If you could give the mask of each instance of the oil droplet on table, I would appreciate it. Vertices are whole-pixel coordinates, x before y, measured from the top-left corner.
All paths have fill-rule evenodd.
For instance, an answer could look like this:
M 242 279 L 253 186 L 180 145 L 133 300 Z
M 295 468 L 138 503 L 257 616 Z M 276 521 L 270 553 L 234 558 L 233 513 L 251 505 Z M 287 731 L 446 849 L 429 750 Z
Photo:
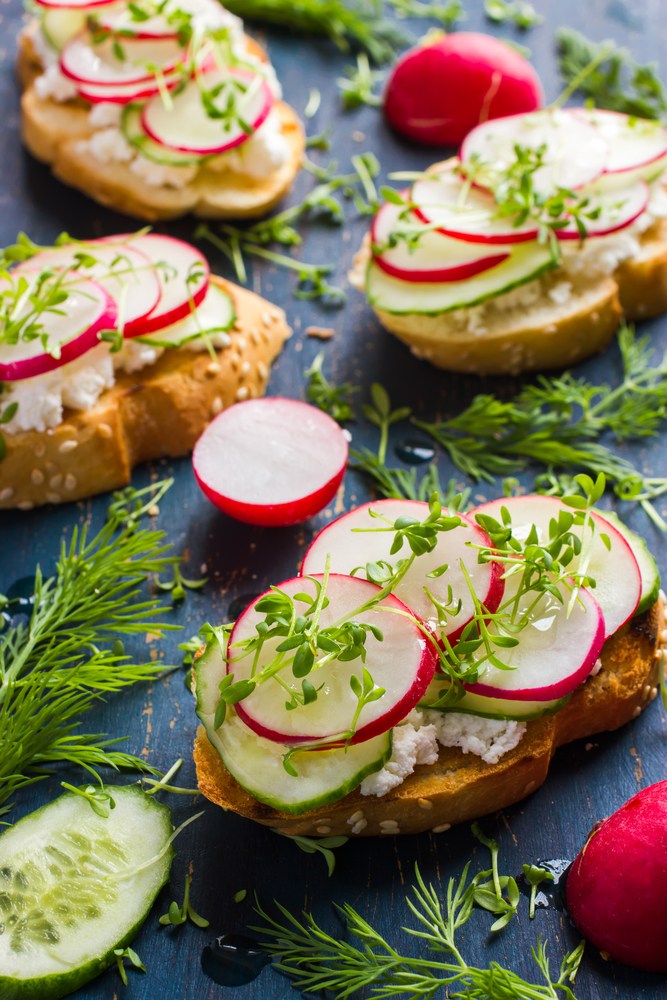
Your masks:
M 414 438 L 416 439 L 405 439 L 395 445 L 395 452 L 397 457 L 406 464 L 411 465 L 417 465 L 432 461 L 435 456 L 435 449 L 427 440 Z
M 202 969 L 206 975 L 219 985 L 231 987 L 238 987 L 251 982 L 259 976 L 265 966 L 270 963 L 270 956 L 251 938 L 236 934 L 224 934 L 203 949 L 201 960 Z
M 543 881 L 538 885 L 535 900 L 535 908 L 552 908 L 558 910 L 565 910 L 565 885 L 567 874 L 571 864 L 569 859 L 540 859 L 535 862 L 535 866 L 544 869 L 553 875 L 553 881 Z M 529 898 L 531 894 L 531 885 L 522 873 L 515 879 L 522 894 Z
M 242 594 L 235 598 L 230 604 L 228 610 L 228 617 L 230 621 L 235 621 L 242 613 L 259 595 L 259 593 L 252 593 L 250 594 Z

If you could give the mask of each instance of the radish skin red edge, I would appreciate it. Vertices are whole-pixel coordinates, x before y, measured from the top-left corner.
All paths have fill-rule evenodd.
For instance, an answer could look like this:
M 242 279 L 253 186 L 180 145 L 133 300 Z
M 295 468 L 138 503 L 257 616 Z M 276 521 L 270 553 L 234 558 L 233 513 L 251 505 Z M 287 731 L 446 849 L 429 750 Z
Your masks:
M 393 595 L 389 595 L 369 611 L 351 617 L 356 621 L 371 622 L 384 632 L 383 642 L 369 636 L 366 643 L 367 655 L 364 665 L 377 686 L 385 688 L 383 696 L 363 708 L 357 729 L 348 741 L 332 742 L 332 737 L 348 731 L 357 701 L 349 686 L 349 676 L 361 674 L 361 660 L 346 662 L 336 660 L 311 674 L 315 686 L 325 685 L 325 693 L 313 702 L 290 711 L 284 710 L 285 690 L 281 686 L 277 691 L 270 680 L 234 706 L 245 725 L 258 735 L 278 743 L 297 744 L 324 741 L 322 749 L 364 742 L 387 731 L 396 725 L 415 707 L 433 678 L 437 657 L 434 643 L 425 637 L 423 624 L 405 604 Z M 364 579 L 333 573 L 327 578 L 326 593 L 329 603 L 322 611 L 320 622 L 327 625 L 347 617 L 381 590 L 378 586 Z M 255 624 L 263 617 L 253 610 L 261 595 L 240 616 L 231 633 L 228 646 L 227 670 L 236 681 L 248 679 L 254 664 L 254 655 L 238 658 L 239 642 L 256 636 Z M 323 582 L 322 575 L 286 580 L 274 588 L 292 595 L 305 592 L 315 595 L 315 581 Z M 293 679 L 289 666 L 281 674 L 284 682 L 300 691 L 300 679 Z M 262 656 L 255 669 L 262 670 Z M 272 657 L 274 643 L 267 652 Z
M 218 415 L 198 439 L 193 452 L 193 468 L 195 477 L 204 494 L 225 514 L 245 523 L 261 526 L 285 526 L 305 521 L 323 509 L 334 497 L 342 480 L 347 462 L 348 446 L 343 430 L 329 415 L 307 403 L 280 397 L 267 397 L 236 403 Z
M 665 945 L 665 929 L 667 925 L 667 781 L 661 781 L 642 790 L 630 799 L 616 812 L 596 825 L 569 870 L 566 885 L 566 902 L 571 918 L 583 935 L 609 958 L 653 973 L 667 973 L 667 949 Z

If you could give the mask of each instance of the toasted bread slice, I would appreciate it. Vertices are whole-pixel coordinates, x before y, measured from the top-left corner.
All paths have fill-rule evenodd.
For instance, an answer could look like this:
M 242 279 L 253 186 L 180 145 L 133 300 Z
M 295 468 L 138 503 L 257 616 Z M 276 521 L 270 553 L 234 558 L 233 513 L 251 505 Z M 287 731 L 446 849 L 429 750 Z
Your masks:
M 665 617 L 665 602 L 663 596 L 648 612 L 633 619 L 605 644 L 601 655 L 603 668 L 576 690 L 564 708 L 551 716 L 528 722 L 526 733 L 518 746 L 492 765 L 457 749 L 441 749 L 437 764 L 419 766 L 403 783 L 382 797 L 363 796 L 357 791 L 336 802 L 297 816 L 287 815 L 255 800 L 232 779 L 201 727 L 198 732 L 194 752 L 199 788 L 209 799 L 219 805 L 289 835 L 372 835 L 444 831 L 454 824 L 470 820 L 515 803 L 539 787 L 546 779 L 549 763 L 557 748 L 571 741 L 618 728 L 639 715 L 657 693 L 658 667 Z
M 28 509 L 39 504 L 72 501 L 128 484 L 133 466 L 158 457 L 186 455 L 213 416 L 235 401 L 263 394 L 268 379 L 269 368 L 290 333 L 283 312 L 259 296 L 215 276 L 213 280 L 232 295 L 237 319 L 230 333 L 231 345 L 219 350 L 214 362 L 209 353 L 180 349 L 166 350 L 156 363 L 133 374 L 116 373 L 116 385 L 102 394 L 95 405 L 84 411 L 66 411 L 64 420 L 52 430 L 4 433 L 7 452 L 0 465 L 0 508 Z
M 105 163 L 92 156 L 86 140 L 94 133 L 88 122 L 89 105 L 79 99 L 62 103 L 40 98 L 33 83 L 42 69 L 29 29 L 19 38 L 18 75 L 24 91 L 21 102 L 21 127 L 24 144 L 37 159 L 50 165 L 55 175 L 65 183 L 80 190 L 100 203 L 117 211 L 148 222 L 172 219 L 188 213 L 207 219 L 230 218 L 251 218 L 265 214 L 288 193 L 301 166 L 305 148 L 304 130 L 294 110 L 282 101 L 276 105 L 282 134 L 289 143 L 290 159 L 266 178 L 255 178 L 230 170 L 215 170 L 203 164 L 190 182 L 181 187 L 156 186 L 147 183 L 122 162 Z M 266 58 L 258 45 L 248 38 L 248 48 L 251 53 Z

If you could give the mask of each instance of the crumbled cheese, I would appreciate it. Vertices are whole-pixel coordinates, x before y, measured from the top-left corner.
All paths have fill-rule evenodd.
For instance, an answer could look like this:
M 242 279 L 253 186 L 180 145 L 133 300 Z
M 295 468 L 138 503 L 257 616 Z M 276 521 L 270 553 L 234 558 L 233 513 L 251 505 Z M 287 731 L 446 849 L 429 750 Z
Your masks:
M 612 274 L 620 264 L 638 254 L 640 247 L 637 231 L 631 226 L 607 236 L 593 237 L 586 239 L 581 245 L 577 240 L 573 248 L 565 247 L 562 252 L 562 267 L 566 274 L 573 276 L 584 275 L 591 280 Z
M 517 721 L 489 719 L 465 713 L 449 712 L 440 712 L 431 710 L 423 712 L 425 723 L 435 726 L 438 742 L 447 747 L 458 747 L 465 753 L 472 753 L 491 765 L 495 764 L 505 754 L 516 747 L 526 731 L 526 723 Z
M 229 170 L 256 178 L 262 178 L 270 175 L 289 161 L 291 154 L 290 144 L 282 132 L 279 115 L 273 109 L 257 131 L 244 142 L 230 151 L 210 159 L 206 165 L 215 170 Z
M 555 285 L 548 289 L 547 296 L 557 305 L 565 305 L 569 300 L 572 294 L 572 283 L 565 281 L 560 281 Z
M 58 103 L 64 103 L 77 97 L 77 89 L 73 82 L 62 73 L 56 63 L 47 66 L 42 74 L 35 79 L 35 91 L 38 97 L 43 100 L 52 100 Z
M 142 343 L 133 338 L 126 338 L 119 352 L 113 353 L 113 364 L 115 372 L 119 370 L 129 374 L 133 373 L 155 363 L 162 354 L 164 349 Z
M 79 147 L 85 147 L 96 159 L 105 164 L 122 163 L 129 163 L 133 158 L 135 154 L 133 149 L 118 128 L 112 127 L 102 129 L 93 133 L 88 140 L 82 140 Z
M 100 102 L 91 107 L 88 117 L 89 124 L 94 130 L 112 127 L 118 128 L 120 124 L 122 113 L 122 106 L 109 102 Z
M 138 154 L 130 164 L 130 170 L 151 187 L 163 187 L 177 189 L 184 187 L 193 180 L 199 169 L 197 165 L 187 166 L 175 166 L 153 162 Z
M 403 782 L 406 777 L 412 773 L 416 764 L 433 764 L 437 761 L 438 753 L 435 725 L 421 725 L 418 729 L 409 721 L 396 727 L 393 731 L 392 757 L 381 770 L 365 778 L 360 787 L 361 794 L 367 796 L 372 795 L 381 796 Z

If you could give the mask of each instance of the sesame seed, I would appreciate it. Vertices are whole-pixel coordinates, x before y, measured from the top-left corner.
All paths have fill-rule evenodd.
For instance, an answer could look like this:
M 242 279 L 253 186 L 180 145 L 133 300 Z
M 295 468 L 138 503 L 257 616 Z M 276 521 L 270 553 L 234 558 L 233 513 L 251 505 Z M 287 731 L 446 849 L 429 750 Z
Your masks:
M 37 468 L 33 468 L 31 474 L 31 481 L 34 485 L 39 486 L 43 484 L 45 480 L 44 474 L 41 470 Z
M 257 370 L 258 374 L 261 379 L 266 379 L 268 376 L 268 368 L 264 361 L 259 361 L 257 365 Z
M 15 492 L 12 487 L 4 487 L 0 492 L 0 502 L 3 502 L 12 498 Z
M 51 477 L 49 481 L 49 486 L 54 489 L 60 488 L 63 482 L 63 473 L 57 473 Z
M 46 498 L 47 502 L 53 503 L 57 503 L 61 501 L 61 495 L 55 492 L 46 492 Z
M 270 319 L 274 321 L 280 320 L 284 318 L 284 312 L 279 309 L 274 309 L 269 312 Z
M 640 715 L 642 710 L 641 706 L 636 706 L 632 714 L 632 718 L 636 718 Z
M 237 401 L 241 401 L 247 398 L 249 394 L 249 388 L 246 386 L 240 386 L 237 391 L 235 397 Z
M 236 345 L 240 351 L 245 351 L 247 348 L 247 342 L 244 336 L 239 336 L 236 340 Z
M 651 700 L 655 699 L 657 696 L 658 692 L 658 688 L 655 686 L 651 688 L 650 695 Z
M 246 375 L 250 373 L 252 367 L 249 361 L 246 360 L 242 363 L 240 371 L 242 375 Z
M 107 423 L 102 423 L 98 425 L 98 432 L 100 436 L 104 438 L 109 439 L 113 436 L 113 432 L 111 427 Z
M 229 359 L 230 365 L 233 371 L 237 371 L 241 360 L 239 355 L 235 353 L 231 353 Z
M 380 832 L 386 834 L 395 834 L 400 833 L 400 829 L 398 824 L 396 820 L 391 819 L 387 820 L 384 820 L 379 823 Z
M 222 411 L 223 407 L 223 401 L 220 396 L 216 396 L 213 400 L 211 406 L 212 413 L 216 415 Z
M 359 834 L 365 829 L 368 824 L 366 819 L 362 818 L 355 823 L 351 830 L 352 834 Z
M 451 823 L 445 823 L 438 826 L 432 828 L 432 833 L 439 833 L 448 831 L 451 827 Z
M 264 312 L 261 317 L 261 323 L 266 327 L 270 326 L 272 318 L 268 312 Z
M 17 505 L 19 509 L 24 510 L 29 510 L 33 509 L 34 505 L 33 501 L 26 500 L 18 503 Z
M 527 783 L 524 788 L 524 794 L 528 794 L 536 787 L 536 783 L 534 780 Z
M 433 808 L 433 804 L 430 800 L 423 798 L 418 799 L 418 804 L 420 808 L 425 810 L 429 810 Z
M 64 484 L 65 490 L 69 492 L 75 490 L 78 484 L 77 478 L 73 474 L 69 473 L 65 476 Z
M 157 517 L 159 514 L 159 506 L 156 504 L 154 504 L 150 507 L 149 507 L 147 512 L 149 516 L 153 517 Z
M 215 375 L 221 371 L 221 366 L 217 361 L 212 361 L 207 367 L 206 372 L 211 375 Z
M 34 451 L 35 457 L 43 457 L 47 448 L 43 442 L 39 442 L 39 443 L 35 445 Z
M 331 827 L 327 825 L 320 825 L 316 827 L 316 833 L 323 835 L 327 835 L 331 833 Z
M 649 697 L 651 693 L 651 685 L 649 684 L 645 684 L 642 693 L 645 698 Z
M 660 641 L 663 643 L 667 643 L 667 629 L 663 629 L 660 634 Z
M 60 453 L 67 453 L 74 450 L 78 447 L 78 441 L 74 439 L 68 439 L 61 443 L 58 449 Z
M 260 343 L 260 338 L 257 329 L 253 328 L 248 331 L 248 335 L 252 343 L 256 346 Z
M 347 822 L 350 826 L 355 824 L 364 818 L 364 814 L 362 810 L 359 809 L 352 814 L 348 819 Z

